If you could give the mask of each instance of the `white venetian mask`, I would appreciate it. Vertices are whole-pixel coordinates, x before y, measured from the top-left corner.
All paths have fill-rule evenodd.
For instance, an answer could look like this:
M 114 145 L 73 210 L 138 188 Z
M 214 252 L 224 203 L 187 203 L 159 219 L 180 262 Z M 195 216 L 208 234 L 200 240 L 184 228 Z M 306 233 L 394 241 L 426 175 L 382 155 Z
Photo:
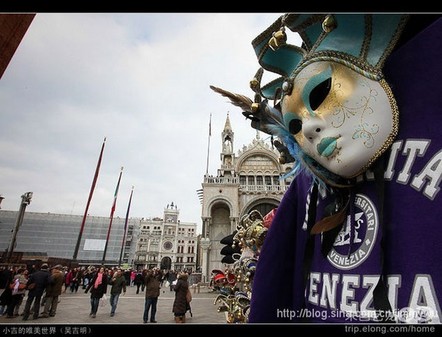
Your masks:
M 383 80 L 378 81 L 372 80 L 341 64 L 328 61 L 319 61 L 308 64 L 299 72 L 293 80 L 292 90 L 289 95 L 285 95 L 281 103 L 284 123 L 304 153 L 330 172 L 345 178 L 351 178 L 361 173 L 383 153 L 391 144 L 397 133 L 398 125 L 398 109 L 388 84 Z

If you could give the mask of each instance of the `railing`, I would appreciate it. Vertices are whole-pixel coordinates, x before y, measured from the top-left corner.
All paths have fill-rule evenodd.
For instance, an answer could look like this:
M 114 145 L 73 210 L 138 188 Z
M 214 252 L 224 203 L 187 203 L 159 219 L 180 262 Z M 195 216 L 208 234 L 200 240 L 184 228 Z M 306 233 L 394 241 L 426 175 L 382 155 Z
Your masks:
M 288 189 L 289 185 L 250 185 L 246 184 L 244 185 L 240 185 L 240 190 L 243 192 L 257 192 L 261 193 L 263 192 L 276 193 L 284 193 Z M 204 183 L 209 184 L 239 184 L 239 177 L 220 177 L 206 176 L 204 179 Z
M 241 185 L 240 188 L 242 192 L 260 192 L 279 193 L 283 193 L 287 190 L 289 186 L 275 185 Z
M 221 184 L 239 184 L 239 177 L 221 177 L 205 176 L 204 179 L 204 183 Z

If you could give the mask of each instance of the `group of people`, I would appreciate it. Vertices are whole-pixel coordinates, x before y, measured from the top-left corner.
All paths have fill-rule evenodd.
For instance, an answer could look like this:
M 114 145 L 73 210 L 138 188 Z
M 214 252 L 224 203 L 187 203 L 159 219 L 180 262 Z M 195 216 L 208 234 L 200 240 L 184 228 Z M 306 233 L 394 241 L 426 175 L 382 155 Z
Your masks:
M 13 318 L 19 316 L 19 310 L 28 290 L 27 297 L 22 315 L 25 322 L 32 313 L 34 319 L 39 319 L 40 307 L 44 307 L 41 317 L 51 317 L 55 316 L 64 280 L 63 266 L 57 265 L 51 268 L 44 262 L 38 270 L 30 271 L 23 267 L 10 270 L 6 268 L 2 272 L 2 281 L 0 287 L 4 289 L 0 297 L 1 314 L 6 313 L 6 318 Z M 44 305 L 41 304 L 44 295 Z
M 19 316 L 19 309 L 27 293 L 27 297 L 22 315 L 24 320 L 28 320 L 31 314 L 34 319 L 51 317 L 55 316 L 60 295 L 68 289 L 72 292 L 77 292 L 79 284 L 83 284 L 84 292 L 90 294 L 90 317 L 95 319 L 100 305 L 100 301 L 106 300 L 109 288 L 110 317 L 114 317 L 120 296 L 126 294 L 126 287 L 132 284 L 124 274 L 123 270 L 119 268 L 108 269 L 103 266 L 96 268 L 92 266 L 86 269 L 74 268 L 68 271 L 59 264 L 51 268 L 44 262 L 38 269 L 30 271 L 26 268 L 7 268 L 2 271 L 0 288 L 5 289 L 0 296 L 0 315 L 5 313 L 7 318 L 14 318 Z M 138 272 L 134 283 L 137 287 L 137 295 L 140 287 L 145 293 L 145 303 L 143 315 L 143 323 L 157 323 L 156 318 L 157 306 L 160 289 L 165 281 L 169 284 L 169 273 L 163 273 L 158 267 Z M 188 276 L 187 272 L 177 272 L 175 281 L 170 284 L 171 290 L 175 290 L 175 297 L 172 310 L 176 323 L 184 323 L 186 313 L 190 308 L 188 293 L 189 289 Z M 44 308 L 40 316 L 40 307 Z
M 120 295 L 126 293 L 126 281 L 121 269 L 111 270 L 108 274 L 104 267 L 100 267 L 86 288 L 85 293 L 90 292 L 91 304 L 90 316 L 95 319 L 99 306 L 100 300 L 104 297 L 107 292 L 108 285 L 111 285 L 110 294 L 110 301 L 111 309 L 110 316 L 114 317 Z M 157 305 L 161 287 L 165 278 L 162 272 L 159 268 L 153 268 L 140 273 L 145 294 L 145 303 L 143 315 L 143 323 L 157 323 L 156 319 Z M 188 295 L 189 291 L 188 274 L 184 272 L 179 273 L 176 283 L 173 286 L 175 293 L 175 297 L 172 310 L 176 323 L 185 323 L 185 317 L 186 313 L 190 308 L 190 303 Z M 137 292 L 138 294 L 139 288 L 137 283 Z

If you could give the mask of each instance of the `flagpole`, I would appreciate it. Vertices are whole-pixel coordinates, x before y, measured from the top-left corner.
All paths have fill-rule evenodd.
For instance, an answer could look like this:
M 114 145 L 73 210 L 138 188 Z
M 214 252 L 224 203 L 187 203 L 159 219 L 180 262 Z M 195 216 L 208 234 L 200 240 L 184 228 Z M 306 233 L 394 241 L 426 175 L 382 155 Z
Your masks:
M 84 214 L 81 225 L 80 230 L 77 241 L 74 251 L 73 258 L 74 262 L 77 258 L 78 252 L 81 240 L 88 211 L 92 197 L 94 191 L 98 176 L 101 164 L 104 149 L 106 140 L 106 136 L 103 141 L 103 142 L 100 153 L 95 172 L 88 199 Z
M 107 234 L 105 246 L 103 254 L 102 263 L 104 266 L 106 254 L 109 240 L 113 218 L 114 212 L 116 207 L 116 203 L 119 187 L 123 170 L 123 167 L 121 167 L 121 168 L 118 181 L 117 184 L 114 196 L 113 204 L 111 210 L 110 217 L 110 221 Z
M 134 187 L 133 185 L 132 188 L 128 204 L 125 221 L 123 237 L 120 254 L 118 266 L 119 267 L 121 266 L 121 262 L 123 253 L 126 236 L 128 220 L 129 216 L 129 213 Z
M 209 159 L 210 142 L 211 132 L 211 120 L 212 114 L 210 114 L 209 127 L 208 141 L 207 156 L 206 172 L 206 176 L 208 175 Z

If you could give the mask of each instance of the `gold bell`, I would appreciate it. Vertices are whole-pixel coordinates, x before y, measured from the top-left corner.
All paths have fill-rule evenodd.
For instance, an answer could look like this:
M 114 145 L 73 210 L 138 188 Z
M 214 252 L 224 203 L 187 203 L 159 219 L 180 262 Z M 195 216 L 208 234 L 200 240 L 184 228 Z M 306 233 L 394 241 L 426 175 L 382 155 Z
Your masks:
M 258 111 L 260 104 L 258 103 L 252 103 L 251 108 L 252 113 L 256 113 Z
M 322 28 L 324 32 L 328 33 L 335 29 L 337 26 L 336 20 L 335 19 L 333 15 L 327 15 L 323 22 L 322 23 Z
M 268 44 L 270 48 L 274 51 L 275 51 L 281 46 L 286 44 L 287 38 L 284 27 L 283 26 L 280 30 L 274 33 L 273 34 L 272 38 L 270 39 Z
M 250 88 L 254 91 L 256 91 L 258 88 L 260 83 L 256 77 L 255 77 L 251 80 L 250 81 Z

